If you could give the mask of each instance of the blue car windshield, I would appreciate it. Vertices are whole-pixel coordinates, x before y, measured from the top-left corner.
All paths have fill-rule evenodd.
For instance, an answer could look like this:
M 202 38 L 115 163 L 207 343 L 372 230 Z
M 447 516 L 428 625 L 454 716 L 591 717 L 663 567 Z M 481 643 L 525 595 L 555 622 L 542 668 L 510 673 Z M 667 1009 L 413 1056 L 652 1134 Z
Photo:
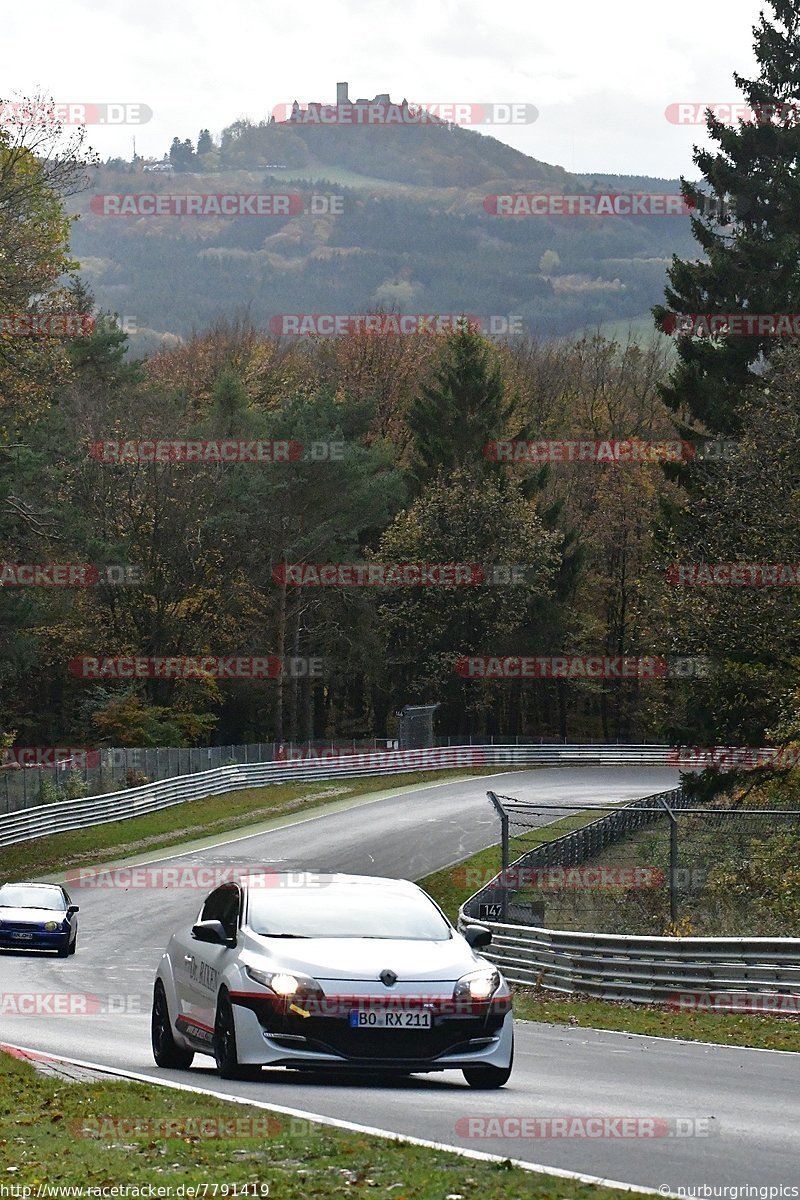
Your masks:
M 263 936 L 319 938 L 360 938 L 432 941 L 447 941 L 452 935 L 449 925 L 429 898 L 420 892 L 388 888 L 384 890 L 356 885 L 278 888 L 249 890 L 247 923 L 254 932 Z
M 59 888 L 46 888 L 12 884 L 0 886 L 0 907 L 25 908 L 32 908 L 61 911 L 65 911 L 66 907 L 63 895 Z

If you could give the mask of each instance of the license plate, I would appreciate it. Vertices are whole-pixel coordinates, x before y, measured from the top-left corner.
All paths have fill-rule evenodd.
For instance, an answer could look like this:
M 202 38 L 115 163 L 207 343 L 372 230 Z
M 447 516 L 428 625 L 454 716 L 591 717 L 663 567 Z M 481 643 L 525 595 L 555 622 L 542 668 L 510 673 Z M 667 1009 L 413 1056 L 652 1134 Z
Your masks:
M 410 1029 L 430 1029 L 432 1025 L 431 1015 L 430 1011 L 395 1009 L 362 1009 L 351 1011 L 349 1021 L 351 1027 L 361 1029 L 373 1028 Z
M 19 940 L 33 940 L 33 933 L 23 932 L 16 932 L 12 933 L 12 938 Z

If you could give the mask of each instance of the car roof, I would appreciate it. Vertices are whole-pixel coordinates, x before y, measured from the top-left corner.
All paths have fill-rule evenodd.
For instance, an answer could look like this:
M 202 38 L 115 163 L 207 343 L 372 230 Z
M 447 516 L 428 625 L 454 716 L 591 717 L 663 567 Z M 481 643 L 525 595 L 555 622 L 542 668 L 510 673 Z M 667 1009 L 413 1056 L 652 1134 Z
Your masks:
M 22 881 L 8 881 L 0 885 L 0 889 L 7 887 L 29 887 L 63 891 L 63 887 L 59 884 L 34 882 L 21 880 Z
M 377 877 L 334 872 L 312 871 L 274 871 L 268 868 L 261 870 L 254 870 L 241 876 L 239 882 L 246 888 L 250 882 L 262 879 L 266 875 L 298 881 L 302 876 L 310 880 L 321 880 L 327 885 L 338 887 L 355 886 L 377 890 L 384 890 L 388 888 L 417 891 L 417 885 L 408 880 L 386 877 Z

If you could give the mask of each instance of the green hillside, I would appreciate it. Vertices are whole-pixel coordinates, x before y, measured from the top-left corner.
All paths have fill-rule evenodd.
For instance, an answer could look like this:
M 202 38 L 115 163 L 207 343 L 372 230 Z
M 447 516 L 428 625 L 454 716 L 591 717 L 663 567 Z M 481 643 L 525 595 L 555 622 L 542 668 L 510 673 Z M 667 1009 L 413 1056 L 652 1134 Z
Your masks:
M 219 145 L 190 163 L 194 169 L 159 175 L 117 160 L 93 171 L 89 190 L 76 198 L 73 249 L 100 303 L 130 320 L 134 349 L 150 349 L 164 335 L 186 336 L 191 330 L 244 311 L 260 326 L 285 313 L 359 314 L 379 308 L 406 313 L 463 313 L 508 319 L 510 327 L 541 336 L 564 335 L 609 322 L 639 324 L 662 295 L 665 268 L 673 252 L 687 256 L 693 249 L 688 217 L 507 217 L 494 215 L 485 197 L 500 193 L 629 191 L 678 192 L 678 182 L 614 176 L 575 176 L 473 131 L 436 124 L 417 127 L 313 127 L 239 122 L 224 131 Z M 264 193 L 300 194 L 300 212 L 277 216 L 103 215 L 102 195 Z

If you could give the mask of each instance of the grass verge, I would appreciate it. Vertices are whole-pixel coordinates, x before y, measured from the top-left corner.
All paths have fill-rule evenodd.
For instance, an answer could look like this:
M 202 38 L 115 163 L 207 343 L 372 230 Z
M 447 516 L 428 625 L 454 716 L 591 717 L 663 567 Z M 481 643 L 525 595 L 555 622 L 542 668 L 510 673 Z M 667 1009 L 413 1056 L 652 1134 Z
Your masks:
M 567 996 L 551 991 L 514 987 L 514 1013 L 516 1018 L 547 1023 L 577 1025 L 582 1027 L 702 1042 L 712 1042 L 726 1045 L 797 1052 L 800 1048 L 800 1022 L 796 1015 L 777 1016 L 734 1013 L 679 1012 L 663 1007 L 599 1000 L 583 996 Z
M 219 1196 L 275 1197 L 284 1200 L 305 1200 L 367 1193 L 399 1200 L 441 1200 L 446 1195 L 472 1200 L 508 1200 L 508 1196 L 545 1200 L 609 1200 L 629 1195 L 622 1191 L 524 1171 L 509 1164 L 471 1161 L 446 1152 L 340 1130 L 296 1118 L 152 1085 L 123 1082 L 69 1082 L 38 1074 L 30 1064 L 0 1053 L 0 1143 L 4 1180 L 21 1188 L 43 1184 L 106 1188 L 116 1185 L 185 1187 L 184 1195 L 215 1195 L 209 1185 L 217 1185 Z
M 274 784 L 258 788 L 246 789 L 180 804 L 144 816 L 40 838 L 1 849 L 3 881 L 11 881 L 65 870 L 69 868 L 123 858 L 180 845 L 184 842 L 225 833 L 277 818 L 295 815 L 311 815 L 314 809 L 331 802 L 344 802 L 375 792 L 393 793 L 415 785 L 453 781 L 497 773 L 496 767 L 424 772 L 410 772 L 399 776 L 379 776 L 346 780 L 316 780 L 303 783 Z
M 555 1024 L 563 1024 L 701 1042 L 714 1042 L 735 1046 L 800 1051 L 800 1017 L 792 1014 L 781 1016 L 735 1013 L 680 1012 L 661 1006 L 639 1005 L 514 986 L 514 1010 L 516 1018 Z M 460 863 L 418 881 L 455 923 L 461 905 L 500 868 L 499 846 L 493 846 Z M 577 827 L 578 818 L 571 816 L 535 831 L 537 844 L 551 840 Z M 529 838 L 511 840 L 511 862 L 531 845 Z M 586 813 L 579 819 L 583 824 L 596 817 L 596 813 Z

